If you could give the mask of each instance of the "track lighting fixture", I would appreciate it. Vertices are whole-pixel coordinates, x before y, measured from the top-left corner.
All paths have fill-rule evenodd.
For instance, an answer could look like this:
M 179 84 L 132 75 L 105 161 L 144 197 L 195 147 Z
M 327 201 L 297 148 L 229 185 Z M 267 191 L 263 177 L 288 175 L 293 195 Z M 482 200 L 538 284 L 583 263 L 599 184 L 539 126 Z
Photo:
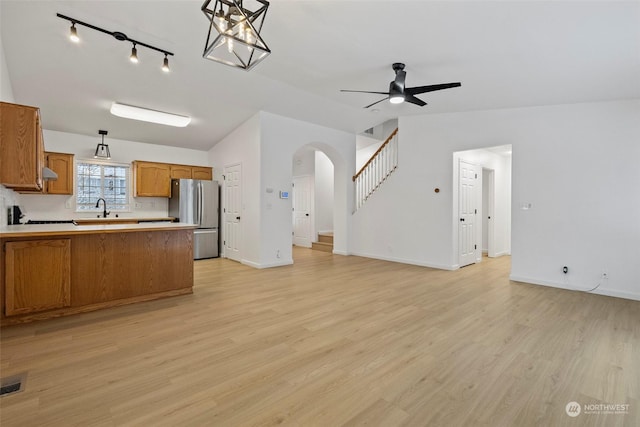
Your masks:
M 167 56 L 165 53 L 165 59 L 164 57 L 162 69 L 165 72 L 169 72 L 170 70 L 169 65 L 169 61 Z
M 209 21 L 209 31 L 206 42 L 203 57 L 227 65 L 247 70 L 251 69 L 271 53 L 260 34 L 266 13 L 270 3 L 265 0 L 216 0 L 212 9 L 208 8 L 213 0 L 206 0 L 201 8 L 203 12 Z
M 133 45 L 130 57 L 130 61 L 134 63 L 138 63 L 138 61 L 136 45 L 134 42 Z
M 70 41 L 77 42 L 80 40 L 78 36 L 76 25 L 80 25 L 112 36 L 117 40 L 131 42 L 133 46 L 130 55 L 130 60 L 135 63 L 138 63 L 137 49 L 137 45 L 143 46 L 149 49 L 157 51 L 165 55 L 164 56 L 162 71 L 169 72 L 168 55 L 174 56 L 173 53 L 130 38 L 126 34 L 117 31 L 113 32 L 64 15 L 58 13 L 57 17 L 70 21 L 72 24 L 70 30 Z
M 110 151 L 108 145 L 104 143 L 104 136 L 108 134 L 108 131 L 104 130 L 99 130 L 99 133 L 102 137 L 102 142 L 98 144 L 95 151 L 94 158 L 112 159 L 111 158 Z
M 77 30 L 75 26 L 75 22 L 73 22 L 71 27 L 70 28 L 70 35 L 69 37 L 72 42 L 78 43 L 80 40 L 77 34 Z

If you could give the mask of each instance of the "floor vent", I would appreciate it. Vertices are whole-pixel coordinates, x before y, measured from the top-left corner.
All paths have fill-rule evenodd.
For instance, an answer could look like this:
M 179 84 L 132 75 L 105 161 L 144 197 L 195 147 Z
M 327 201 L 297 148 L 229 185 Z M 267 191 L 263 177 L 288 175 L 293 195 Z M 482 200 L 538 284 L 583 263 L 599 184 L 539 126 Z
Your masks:
M 0 379 L 0 396 L 4 397 L 5 396 L 19 392 L 23 390 L 26 378 L 26 373 L 23 373 L 12 376 Z

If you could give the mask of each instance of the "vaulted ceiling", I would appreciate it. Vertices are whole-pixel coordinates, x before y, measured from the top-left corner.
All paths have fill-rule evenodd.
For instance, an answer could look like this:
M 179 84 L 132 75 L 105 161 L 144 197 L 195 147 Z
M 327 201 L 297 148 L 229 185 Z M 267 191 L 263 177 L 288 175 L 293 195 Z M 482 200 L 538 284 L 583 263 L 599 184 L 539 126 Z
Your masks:
M 273 53 L 249 73 L 201 58 L 209 25 L 197 1 L 47 1 L 1 0 L 0 4 L 2 40 L 16 102 L 41 107 L 44 128 L 95 136 L 98 129 L 109 129 L 108 137 L 206 150 L 251 116 L 262 110 L 355 133 L 391 118 L 408 115 L 640 98 L 640 2 L 586 1 L 495 1 L 302 1 L 272 0 L 262 35 Z M 378 113 L 361 107 L 379 99 L 377 95 L 341 93 L 340 89 L 386 91 L 393 77 L 392 62 L 406 62 L 407 86 L 461 81 L 463 87 L 421 95 L 428 106 L 377 104 Z M 129 63 L 130 44 L 79 26 L 80 44 L 69 43 L 69 23 L 55 16 L 58 12 L 174 52 L 170 74 L 160 71 L 163 55 L 139 47 L 140 64 Z M 113 101 L 191 116 L 194 120 L 187 128 L 173 128 L 119 118 L 108 113 Z

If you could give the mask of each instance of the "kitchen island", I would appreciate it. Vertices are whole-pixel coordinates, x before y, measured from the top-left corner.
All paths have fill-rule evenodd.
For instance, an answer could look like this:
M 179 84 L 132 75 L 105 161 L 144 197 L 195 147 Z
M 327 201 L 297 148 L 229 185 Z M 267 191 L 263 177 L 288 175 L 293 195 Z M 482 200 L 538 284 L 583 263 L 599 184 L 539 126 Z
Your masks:
M 17 225 L 0 228 L 0 243 L 3 250 L 0 262 L 0 304 L 1 310 L 0 325 L 8 325 L 79 313 L 155 299 L 193 293 L 193 231 L 196 225 L 176 223 L 142 223 L 140 224 L 92 225 L 53 224 L 49 225 Z

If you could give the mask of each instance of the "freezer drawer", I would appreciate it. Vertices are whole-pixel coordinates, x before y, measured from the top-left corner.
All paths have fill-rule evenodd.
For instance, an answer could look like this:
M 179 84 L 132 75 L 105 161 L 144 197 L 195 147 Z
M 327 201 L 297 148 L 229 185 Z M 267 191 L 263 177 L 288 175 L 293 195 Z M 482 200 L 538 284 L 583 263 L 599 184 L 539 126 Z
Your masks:
M 196 260 L 200 259 L 218 257 L 218 229 L 196 229 L 194 232 L 194 259 Z

